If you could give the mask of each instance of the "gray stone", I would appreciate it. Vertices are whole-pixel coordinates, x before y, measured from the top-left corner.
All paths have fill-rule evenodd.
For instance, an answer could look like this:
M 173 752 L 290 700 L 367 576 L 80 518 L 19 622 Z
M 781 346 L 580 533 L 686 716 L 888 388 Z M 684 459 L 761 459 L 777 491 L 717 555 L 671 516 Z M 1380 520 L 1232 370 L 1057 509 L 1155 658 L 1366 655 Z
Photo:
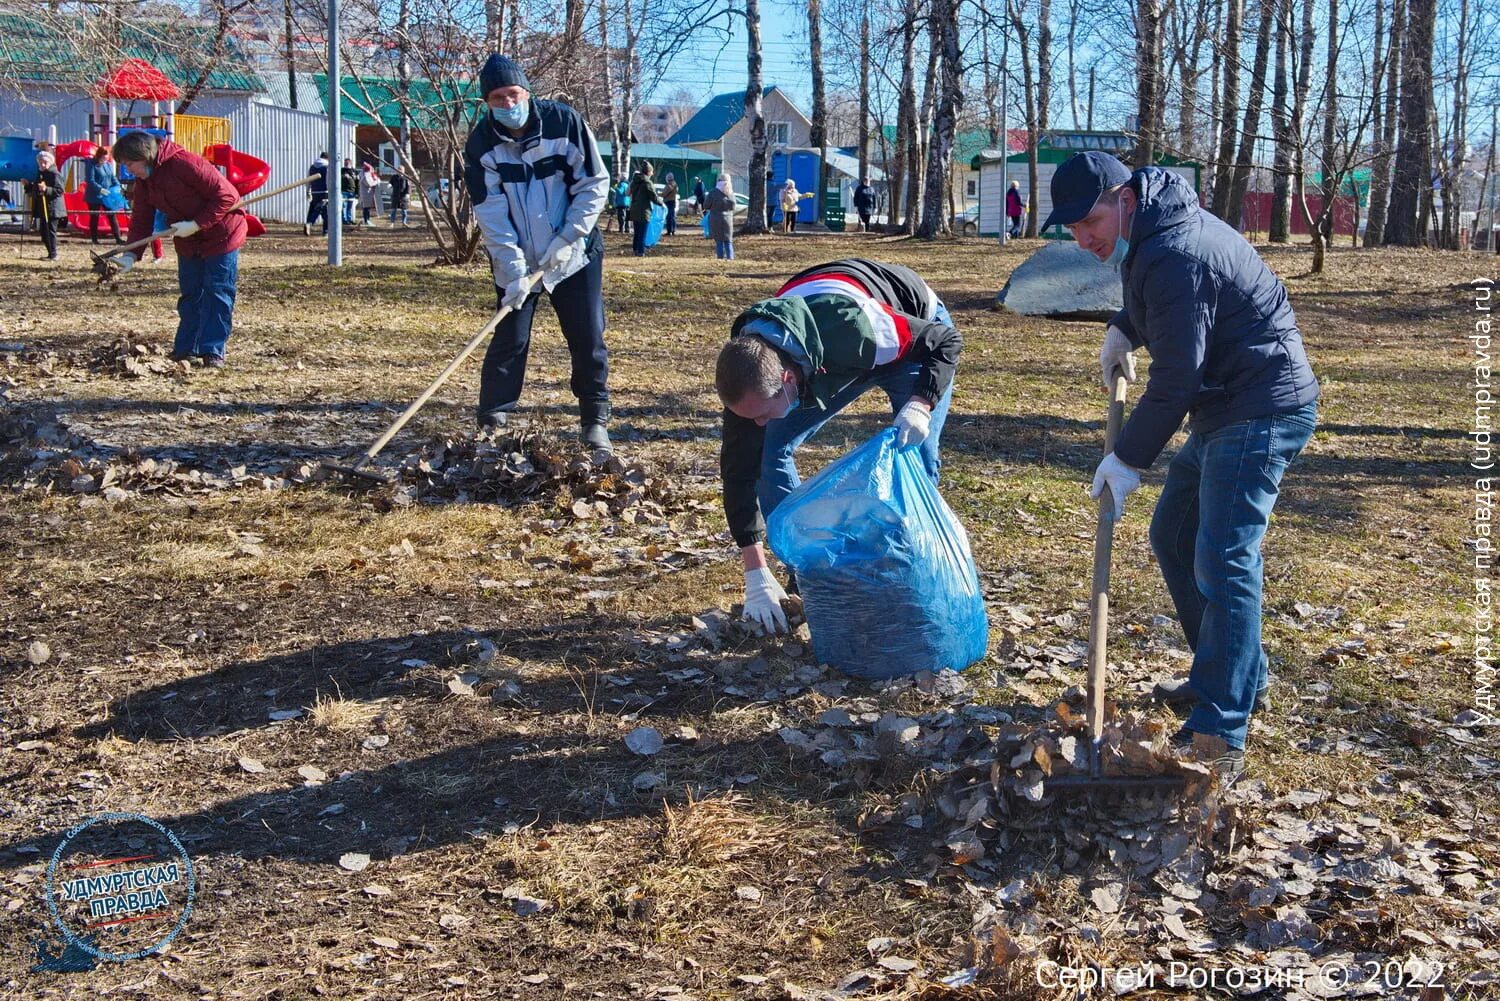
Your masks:
M 1047 243 L 1012 272 L 1009 280 L 998 296 L 998 302 L 1011 311 L 1025 315 L 1058 316 L 1105 320 L 1122 307 L 1122 293 L 1119 275 L 1073 241 Z

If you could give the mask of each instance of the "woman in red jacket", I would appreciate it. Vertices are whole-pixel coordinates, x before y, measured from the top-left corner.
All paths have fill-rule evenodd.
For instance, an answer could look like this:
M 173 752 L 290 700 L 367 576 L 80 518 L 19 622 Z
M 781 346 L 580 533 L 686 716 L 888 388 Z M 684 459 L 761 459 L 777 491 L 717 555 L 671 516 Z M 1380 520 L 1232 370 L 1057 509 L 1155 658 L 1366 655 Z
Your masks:
M 161 211 L 172 228 L 178 263 L 180 294 L 178 304 L 179 322 L 171 359 L 184 362 L 197 356 L 206 367 L 218 368 L 224 365 L 225 347 L 230 334 L 237 287 L 238 251 L 247 237 L 245 213 L 237 207 L 240 196 L 225 177 L 207 161 L 172 142 L 140 131 L 124 134 L 114 145 L 113 156 L 137 178 L 128 240 L 140 241 L 152 233 L 154 213 Z M 123 273 L 136 263 L 136 254 L 126 253 L 116 258 Z

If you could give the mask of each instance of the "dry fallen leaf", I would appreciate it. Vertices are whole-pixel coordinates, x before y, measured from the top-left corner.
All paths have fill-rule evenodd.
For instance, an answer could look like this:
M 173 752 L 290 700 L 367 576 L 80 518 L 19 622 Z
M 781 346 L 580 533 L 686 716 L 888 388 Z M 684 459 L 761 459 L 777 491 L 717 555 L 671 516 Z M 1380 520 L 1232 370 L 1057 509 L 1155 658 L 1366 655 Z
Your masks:
M 352 872 L 360 872 L 367 869 L 371 862 L 369 854 L 350 852 L 342 855 L 338 861 L 339 867 Z

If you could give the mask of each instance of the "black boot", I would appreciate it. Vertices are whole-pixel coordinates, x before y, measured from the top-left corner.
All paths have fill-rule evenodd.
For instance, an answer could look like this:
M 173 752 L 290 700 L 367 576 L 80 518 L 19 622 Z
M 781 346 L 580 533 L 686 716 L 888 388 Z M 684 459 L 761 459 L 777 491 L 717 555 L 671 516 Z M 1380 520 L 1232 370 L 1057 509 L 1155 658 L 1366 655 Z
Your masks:
M 580 442 L 591 450 L 612 452 L 612 445 L 607 430 L 607 424 L 611 414 L 610 402 L 607 400 L 580 402 Z

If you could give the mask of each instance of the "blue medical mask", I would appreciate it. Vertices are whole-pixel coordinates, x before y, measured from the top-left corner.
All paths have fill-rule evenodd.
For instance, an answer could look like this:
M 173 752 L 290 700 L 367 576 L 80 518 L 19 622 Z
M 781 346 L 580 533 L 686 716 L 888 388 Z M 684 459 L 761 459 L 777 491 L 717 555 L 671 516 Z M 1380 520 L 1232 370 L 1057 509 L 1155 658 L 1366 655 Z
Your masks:
M 524 100 L 509 108 L 498 108 L 494 107 L 490 109 L 492 117 L 501 125 L 513 129 L 523 128 L 529 118 L 529 101 Z
M 783 417 L 787 416 L 793 411 L 797 409 L 800 404 L 800 400 L 796 392 L 792 392 L 787 410 Z M 788 383 L 784 385 L 784 390 L 792 388 L 792 384 Z
M 1115 271 L 1119 271 L 1129 250 L 1129 241 L 1124 237 L 1123 207 L 1122 203 L 1117 203 L 1118 216 L 1120 221 L 1120 225 L 1115 245 L 1110 255 L 1104 263 Z

